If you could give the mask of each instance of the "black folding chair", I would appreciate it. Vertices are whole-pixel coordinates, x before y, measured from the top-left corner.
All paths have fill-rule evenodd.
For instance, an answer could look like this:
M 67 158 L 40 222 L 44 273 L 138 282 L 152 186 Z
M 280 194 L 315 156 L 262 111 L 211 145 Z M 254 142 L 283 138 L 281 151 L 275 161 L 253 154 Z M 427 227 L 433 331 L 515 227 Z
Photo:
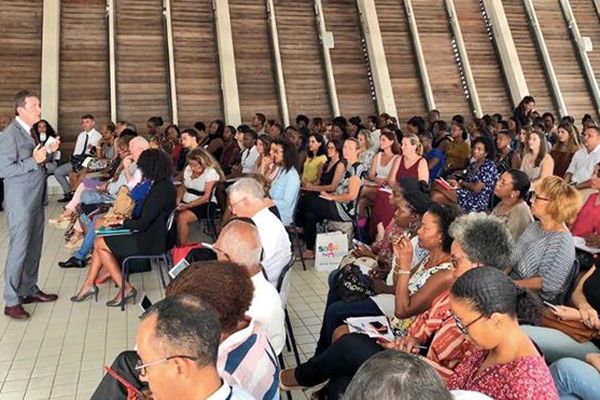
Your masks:
M 122 262 L 121 267 L 122 278 L 121 287 L 121 299 L 125 299 L 125 283 L 128 279 L 129 271 L 129 263 L 134 260 L 146 260 L 150 262 L 157 261 L 158 265 L 158 271 L 162 287 L 166 289 L 166 283 L 162 268 L 162 264 L 164 264 L 167 272 L 172 266 L 172 261 L 170 252 L 175 244 L 175 240 L 167 240 L 167 245 L 165 250 L 162 254 L 154 255 L 139 255 L 126 257 Z M 175 209 L 170 214 L 167 220 L 167 236 L 168 238 L 172 236 L 172 230 L 174 227 Z M 126 302 L 122 301 L 121 306 L 121 311 L 124 311 Z

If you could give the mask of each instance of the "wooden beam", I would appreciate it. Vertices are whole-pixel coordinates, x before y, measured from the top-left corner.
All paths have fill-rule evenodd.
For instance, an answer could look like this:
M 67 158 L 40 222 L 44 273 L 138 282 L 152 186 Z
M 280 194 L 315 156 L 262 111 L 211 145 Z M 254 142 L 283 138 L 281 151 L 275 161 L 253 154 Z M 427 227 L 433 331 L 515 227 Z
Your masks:
M 46 119 L 52 126 L 58 127 L 59 81 L 60 55 L 60 25 L 61 7 L 60 0 L 44 0 L 43 5 L 42 36 L 41 73 L 41 92 L 42 118 Z

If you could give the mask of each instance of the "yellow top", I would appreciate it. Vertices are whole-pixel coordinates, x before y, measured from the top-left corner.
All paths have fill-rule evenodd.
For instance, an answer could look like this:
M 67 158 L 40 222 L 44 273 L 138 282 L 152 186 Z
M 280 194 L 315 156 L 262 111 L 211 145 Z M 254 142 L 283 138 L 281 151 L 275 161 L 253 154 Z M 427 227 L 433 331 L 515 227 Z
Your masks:
M 322 166 L 327 160 L 326 155 L 321 155 L 316 157 L 311 158 L 307 158 L 304 164 L 303 168 L 302 181 L 307 182 L 313 184 L 317 183 L 318 172 Z

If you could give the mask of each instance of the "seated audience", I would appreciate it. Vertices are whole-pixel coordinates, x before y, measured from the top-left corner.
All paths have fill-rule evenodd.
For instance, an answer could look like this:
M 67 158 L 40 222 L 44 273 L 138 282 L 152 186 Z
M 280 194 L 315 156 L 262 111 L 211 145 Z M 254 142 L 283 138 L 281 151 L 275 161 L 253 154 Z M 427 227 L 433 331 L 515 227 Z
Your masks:
M 543 300 L 557 304 L 562 303 L 562 297 L 566 289 L 575 258 L 575 251 L 573 239 L 565 223 L 573 221 L 580 206 L 581 200 L 579 193 L 560 178 L 552 176 L 543 179 L 534 191 L 531 209 L 532 213 L 538 220 L 531 223 L 522 234 L 516 244 L 511 276 L 519 286 L 536 291 Z
M 510 132 L 506 130 L 500 130 L 496 137 L 496 146 L 497 152 L 495 162 L 499 174 L 502 174 L 510 169 L 519 169 L 521 165 L 521 159 L 518 153 L 510 147 L 512 137 Z
M 223 148 L 219 162 L 223 171 L 225 175 L 230 175 L 232 166 L 236 163 L 239 155 L 240 148 L 235 138 L 236 128 L 230 125 L 224 126 L 223 135 Z
M 544 178 L 552 175 L 554 168 L 554 160 L 547 152 L 546 140 L 541 132 L 534 130 L 529 135 L 527 139 L 527 149 L 521 163 L 520 169 L 527 174 L 532 185 L 533 188 Z
M 535 99 L 531 96 L 525 96 L 518 105 L 513 112 L 513 117 L 519 122 L 521 126 L 530 125 L 531 121 L 530 116 L 534 113 L 536 108 L 536 104 Z
M 219 120 L 215 120 L 210 123 L 209 128 L 208 136 L 207 140 L 203 144 L 204 148 L 217 160 L 219 160 L 222 154 L 224 146 L 224 142 L 223 138 L 224 130 L 225 126 L 223 121 Z
M 228 189 L 228 200 L 230 209 L 234 216 L 249 218 L 255 223 L 258 230 L 263 248 L 262 266 L 270 283 L 276 286 L 282 270 L 290 260 L 292 255 L 291 250 L 291 244 L 288 235 L 282 222 L 269 210 L 264 201 L 265 193 L 263 188 L 259 182 L 251 178 L 241 178 Z
M 333 140 L 328 142 L 327 147 L 327 160 L 320 170 L 318 182 L 315 185 L 307 182 L 302 182 L 302 190 L 308 192 L 322 192 L 320 191 L 330 192 L 335 190 L 339 184 L 344 174 L 345 168 L 343 157 L 343 142 L 338 140 Z
M 574 155 L 581 147 L 577 135 L 573 126 L 568 123 L 561 123 L 558 128 L 556 137 L 556 141 L 550 153 L 554 161 L 554 166 L 553 175 L 561 177 L 564 177 Z
M 345 393 L 341 398 L 345 400 L 361 400 L 384 399 L 411 400 L 427 399 L 444 400 L 491 400 L 488 396 L 476 392 L 458 391 L 449 391 L 443 382 L 431 367 L 416 356 L 401 352 L 396 352 L 387 350 L 372 357 L 362 366 L 349 384 Z
M 264 114 L 260 113 L 256 113 L 253 117 L 251 124 L 252 129 L 258 134 L 256 135 L 261 135 L 266 133 L 265 130 L 266 117 Z
M 584 274 L 578 283 L 570 299 L 572 306 L 557 306 L 557 310 L 551 309 L 552 313 L 564 321 L 575 321 L 583 323 L 587 328 L 596 333 L 595 337 L 588 340 L 576 340 L 568 335 L 569 331 L 564 332 L 555 328 L 539 326 L 524 326 L 523 328 L 541 349 L 548 363 L 552 363 L 562 358 L 570 357 L 585 361 L 586 354 L 595 353 L 600 353 L 600 320 L 598 316 L 600 309 L 600 268 L 594 266 Z
M 360 156 L 359 158 L 365 169 L 365 170 L 369 171 L 372 163 L 373 158 L 375 155 L 371 133 L 368 129 L 362 128 L 357 134 L 352 136 L 357 138 L 359 143 L 360 152 Z
M 433 136 L 428 132 L 424 132 L 420 137 L 421 142 L 423 146 L 424 157 L 427 162 L 428 167 L 429 171 L 429 181 L 432 182 L 440 176 L 442 171 L 445 167 L 446 157 L 443 151 L 438 147 L 433 147 Z
M 498 176 L 497 169 L 493 161 L 495 158 L 495 149 L 492 140 L 485 136 L 481 136 L 472 141 L 472 154 L 473 160 L 469 165 L 463 178 L 461 179 L 449 179 L 448 181 L 456 190 L 456 195 L 457 203 L 465 212 L 478 211 L 488 211 L 490 207 L 490 201 Z
M 258 150 L 256 146 L 257 135 L 255 131 L 251 130 L 248 130 L 243 133 L 243 145 L 242 150 L 240 154 L 240 164 L 233 168 L 233 174 L 236 176 L 240 176 L 242 174 L 247 174 L 253 172 L 259 155 Z
M 506 225 L 513 239 L 517 241 L 523 232 L 533 220 L 530 208 L 525 201 L 529 192 L 530 184 L 528 177 L 524 172 L 517 169 L 509 169 L 501 175 L 496 184 L 494 193 L 500 200 L 493 210 L 491 214 L 501 219 Z
M 273 142 L 274 146 L 273 159 L 274 163 L 278 168 L 278 172 L 271 184 L 269 195 L 277 207 L 282 223 L 287 226 L 292 224 L 300 187 L 300 178 L 297 168 L 297 153 L 292 143 L 286 140 L 278 140 Z
M 177 160 L 175 166 L 176 171 L 180 174 L 180 181 L 183 177 L 183 171 L 186 165 L 187 161 L 187 157 L 188 153 L 192 151 L 199 146 L 198 139 L 199 138 L 197 130 L 190 128 L 182 131 L 181 136 L 181 144 L 182 148 L 180 152 Z
M 101 268 L 107 270 L 114 282 L 120 287 L 122 279 L 120 260 L 132 255 L 162 254 L 167 247 L 167 220 L 175 208 L 176 192 L 171 180 L 172 172 L 172 164 L 169 156 L 160 150 L 149 149 L 142 153 L 138 161 L 138 166 L 142 173 L 143 178 L 152 181 L 152 186 L 143 204 L 139 218 L 121 221 L 115 220 L 115 223 L 121 222 L 123 228 L 132 230 L 132 234 L 126 235 L 100 237 L 96 239 L 88 273 L 82 286 L 75 296 L 71 297 L 72 302 L 81 302 L 92 296 L 97 300 L 99 291 L 95 283 Z M 131 298 L 135 301 L 137 290 L 126 281 L 125 298 L 121 299 L 121 290 L 113 300 L 108 301 L 106 305 L 110 307 L 117 307 Z
M 308 148 L 307 157 L 302 170 L 302 183 L 316 184 L 318 183 L 319 173 L 327 160 L 325 141 L 322 135 L 318 133 L 311 133 L 308 138 Z
M 447 162 L 445 176 L 456 171 L 460 171 L 467 167 L 469 162 L 470 152 L 469 145 L 466 141 L 468 136 L 464 126 L 464 118 L 460 115 L 455 115 L 452 119 L 450 134 L 451 141 L 448 144 L 445 153 Z
M 577 189 L 586 189 L 590 188 L 595 169 L 600 162 L 600 128 L 594 126 L 586 128 L 583 132 L 583 148 L 581 148 L 574 154 L 571 162 L 565 174 L 565 180 L 569 183 L 574 182 Z
M 216 185 L 224 179 L 224 175 L 219 165 L 212 155 L 200 147 L 190 152 L 187 157 L 188 161 L 183 174 L 183 184 L 178 187 L 176 204 L 178 212 L 176 218 L 177 223 L 178 241 L 180 245 L 186 244 L 188 239 L 189 226 L 192 222 L 214 218 L 217 207 L 217 200 L 215 194 Z
M 252 301 L 247 313 L 264 328 L 276 354 L 280 354 L 285 343 L 285 335 L 284 314 L 281 297 L 274 286 L 267 281 L 261 265 L 262 245 L 258 231 L 251 220 L 233 219 L 224 226 L 214 246 L 214 250 L 219 261 L 228 261 L 243 266 L 247 271 L 252 281 L 254 289 Z M 282 292 L 289 291 L 289 288 L 282 288 Z
M 345 172 L 339 184 L 333 193 L 321 191 L 320 196 L 311 196 L 307 197 L 300 212 L 301 219 L 298 221 L 304 229 L 304 234 L 306 245 L 306 250 L 304 254 L 304 259 L 313 259 L 317 232 L 316 233 L 317 223 L 325 219 L 332 221 L 345 221 L 349 222 L 355 219 L 359 191 L 366 173 L 363 166 L 358 160 L 359 153 L 358 142 L 355 138 L 345 139 L 343 150 L 344 158 L 347 164 Z
M 279 167 L 275 163 L 271 154 L 272 144 L 273 140 L 267 134 L 263 134 L 257 138 L 256 144 L 259 155 L 256 163 L 255 170 L 258 173 L 262 175 L 267 179 L 271 181 L 276 177 L 279 171 Z
M 261 325 L 245 314 L 251 302 L 253 294 L 252 282 L 242 267 L 229 262 L 208 261 L 203 263 L 195 263 L 184 270 L 169 285 L 166 292 L 167 299 L 179 297 L 183 295 L 198 299 L 215 311 L 220 324 L 220 336 L 217 340 L 218 346 L 216 365 L 217 371 L 226 383 L 239 386 L 249 393 L 253 399 L 278 399 L 278 367 L 275 355 Z M 134 366 L 140 361 L 135 351 L 125 351 L 118 355 L 112 365 L 113 369 L 140 390 L 145 386 Z M 126 392 L 122 385 L 107 375 L 103 379 L 91 399 L 125 399 Z M 224 286 L 230 290 L 223 291 Z
M 521 399 L 558 399 L 555 385 L 543 358 L 527 335 L 519 326 L 518 319 L 535 320 L 541 314 L 542 304 L 538 297 L 528 290 L 516 286 L 511 279 L 499 270 L 489 267 L 481 267 L 466 272 L 458 278 L 452 287 L 450 295 L 450 308 L 458 329 L 468 336 L 478 349 L 469 355 L 457 366 L 448 386 L 452 390 L 468 390 L 482 393 L 496 400 Z
M 343 336 L 323 352 L 295 368 L 282 371 L 280 380 L 283 386 L 291 388 L 298 386 L 312 386 L 330 379 L 326 389 L 328 398 L 337 398 L 360 366 L 371 356 L 388 348 L 409 353 L 418 353 L 418 346 L 428 346 L 425 360 L 437 370 L 444 380 L 448 381 L 455 367 L 473 349 L 469 341 L 456 326 L 449 309 L 449 300 L 450 288 L 438 296 L 428 310 L 418 315 L 410 326 L 406 336 L 398 336 L 393 343 L 379 342 L 363 334 L 355 333 Z M 493 266 L 498 269 L 502 269 L 509 263 L 512 243 L 509 233 L 498 219 L 479 213 L 472 213 L 454 220 L 450 228 L 450 233 L 454 239 L 451 247 L 452 261 L 454 265 L 453 277 L 458 278 L 468 270 L 484 265 Z
M 591 186 L 596 192 L 590 195 L 577 215 L 577 217 L 571 228 L 573 236 L 582 237 L 585 241 L 587 246 L 593 248 L 600 249 L 600 167 L 598 167 L 598 177 L 592 178 Z M 577 249 L 577 256 L 582 270 L 588 270 L 592 264 L 600 266 L 598 262 L 598 255 L 593 255 L 583 250 Z

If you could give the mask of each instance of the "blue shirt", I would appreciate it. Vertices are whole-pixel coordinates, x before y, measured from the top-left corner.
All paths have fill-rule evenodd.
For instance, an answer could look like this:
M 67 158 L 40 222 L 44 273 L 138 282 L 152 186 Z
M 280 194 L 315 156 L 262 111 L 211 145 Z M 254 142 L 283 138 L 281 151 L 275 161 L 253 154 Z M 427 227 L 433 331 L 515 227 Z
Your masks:
M 293 217 L 300 188 L 300 178 L 296 169 L 292 167 L 287 171 L 282 168 L 271 184 L 269 195 L 276 205 L 280 215 L 283 225 L 288 226 L 293 222 Z
M 433 167 L 430 171 L 430 182 L 432 182 L 438 178 L 445 165 L 446 161 L 445 154 L 438 148 L 434 148 L 424 155 L 427 162 L 435 158 L 439 160 L 438 164 Z

